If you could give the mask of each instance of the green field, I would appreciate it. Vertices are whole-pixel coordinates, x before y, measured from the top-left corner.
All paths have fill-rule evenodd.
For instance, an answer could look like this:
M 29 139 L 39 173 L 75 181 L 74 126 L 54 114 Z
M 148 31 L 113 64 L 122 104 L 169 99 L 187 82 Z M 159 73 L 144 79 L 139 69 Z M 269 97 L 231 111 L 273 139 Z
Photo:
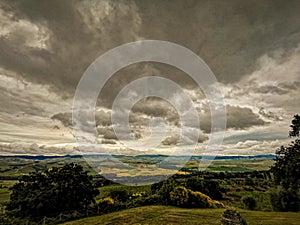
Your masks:
M 146 207 L 141 207 L 112 213 L 100 216 L 92 217 L 64 223 L 64 225 L 88 225 L 129 224 L 158 225 L 175 224 L 194 225 L 192 224 L 211 225 L 220 224 L 220 219 L 224 209 L 186 209 L 167 206 L 148 206 Z M 285 224 L 292 225 L 296 225 L 300 224 L 300 213 L 265 212 L 241 210 L 240 212 L 243 218 L 247 221 L 248 225 L 280 225 Z
M 0 176 L 7 177 L 14 180 L 0 180 L 0 203 L 3 202 L 8 201 L 10 193 L 9 189 L 16 181 L 17 183 L 18 176 L 26 175 L 31 172 L 42 171 L 48 168 L 62 166 L 67 163 L 74 162 L 83 166 L 85 170 L 88 170 L 90 174 L 95 175 L 96 173 L 87 163 L 83 158 L 70 158 L 70 157 L 40 160 L 18 158 L 16 157 L 9 158 L 0 158 Z M 241 172 L 257 170 L 267 170 L 274 160 L 266 159 L 228 159 L 226 160 L 215 160 L 207 169 L 207 171 L 218 172 L 222 171 L 225 172 Z M 140 163 L 145 164 L 149 163 L 151 164 L 156 163 L 160 158 L 151 158 L 147 157 L 138 159 L 125 156 L 121 158 L 127 163 L 132 164 Z M 195 159 L 191 159 L 186 165 L 185 168 L 191 171 L 198 171 L 199 161 Z M 109 191 L 108 190 L 122 188 L 122 186 L 116 185 L 115 186 L 103 187 L 100 188 L 100 197 L 105 197 Z M 149 192 L 149 187 L 143 190 L 143 187 L 132 187 L 129 193 L 140 192 Z M 119 176 L 121 175 L 121 171 L 116 168 L 112 168 L 111 171 Z M 152 175 L 160 174 L 160 171 L 153 171 Z M 238 204 L 233 206 L 239 206 Z
M 73 162 L 81 165 L 93 175 L 97 174 L 88 164 L 83 158 L 72 158 L 68 157 L 51 159 L 51 158 L 43 160 L 28 159 L 12 157 L 10 158 L 0 158 L 0 176 L 13 177 L 25 175 L 31 172 L 42 171 L 48 168 L 55 167 L 63 166 L 64 164 Z M 206 171 L 221 172 L 241 172 L 257 170 L 268 170 L 275 160 L 269 159 L 251 159 L 244 158 L 240 159 L 236 159 L 216 160 L 212 161 Z M 138 158 L 123 156 L 118 158 L 122 161 L 122 160 L 131 165 L 140 166 L 142 165 L 148 167 L 150 174 L 136 174 L 139 175 L 159 175 L 166 172 L 166 171 L 152 164 L 156 163 L 160 160 L 159 156 L 157 159 L 154 157 Z M 117 176 L 129 176 L 128 171 L 123 171 L 123 169 L 115 168 L 112 163 L 111 167 L 108 161 L 105 165 L 109 168 L 109 173 L 119 174 Z M 191 171 L 198 171 L 200 161 L 197 159 L 191 159 L 185 166 L 185 168 Z M 170 174 L 174 173 L 174 171 L 170 169 Z M 179 170 L 180 168 L 175 169 Z

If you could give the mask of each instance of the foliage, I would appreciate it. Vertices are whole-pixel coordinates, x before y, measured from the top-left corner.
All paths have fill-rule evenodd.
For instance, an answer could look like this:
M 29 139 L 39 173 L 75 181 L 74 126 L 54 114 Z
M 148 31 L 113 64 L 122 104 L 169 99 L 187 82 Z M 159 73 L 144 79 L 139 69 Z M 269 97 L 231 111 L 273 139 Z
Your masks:
M 299 211 L 299 207 L 300 203 L 299 198 L 299 192 L 297 192 L 293 189 L 290 188 L 288 189 L 283 188 L 279 186 L 271 191 L 270 196 L 272 205 L 274 210 L 277 211 L 295 211 L 295 212 Z
M 128 189 L 122 188 L 124 189 L 114 189 L 110 190 L 109 196 L 115 200 L 119 202 L 124 202 L 129 199 L 129 194 L 127 190 Z
M 256 205 L 255 210 L 262 211 L 273 211 L 273 208 L 270 201 L 270 194 L 269 192 L 261 191 L 250 191 L 252 192 L 246 191 L 242 191 L 238 192 L 228 192 L 228 197 L 231 199 L 228 201 L 226 201 L 226 205 L 233 206 L 231 207 L 245 208 L 245 206 L 241 200 L 241 199 L 245 197 L 250 196 L 256 201 Z
M 178 206 L 185 206 L 185 207 L 189 206 L 189 193 L 190 195 L 189 190 L 184 187 L 177 187 L 172 191 L 170 193 L 170 199 L 172 204 Z
M 173 178 L 170 178 L 162 182 L 162 184 L 160 188 L 156 193 L 157 194 L 160 196 L 161 196 L 162 202 L 160 203 L 165 204 L 169 204 L 170 202 L 170 192 L 172 192 L 175 188 L 176 187 L 176 183 Z
M 131 208 L 132 207 L 136 207 L 150 205 L 158 205 L 162 203 L 163 201 L 162 197 L 161 196 L 157 194 L 152 194 L 154 195 L 139 197 L 134 199 L 130 201 L 128 205 L 127 206 Z
M 253 210 L 256 208 L 257 204 L 256 200 L 251 196 L 243 196 L 241 200 L 244 205 L 246 208 L 246 209 Z
M 272 204 L 275 210 L 290 211 L 299 211 L 300 197 L 299 199 L 300 179 L 300 139 L 295 139 L 297 140 L 292 141 L 290 145 L 286 147 L 282 145 L 276 152 L 277 156 L 275 160 L 275 164 L 270 168 L 274 175 L 275 184 L 283 187 L 279 188 L 271 193 L 271 198 Z M 292 130 L 288 133 L 290 137 L 299 137 L 300 121 L 300 115 L 295 115 L 291 123 Z
M 204 179 L 200 179 L 196 177 L 197 178 L 189 178 L 187 181 L 185 186 L 189 189 L 193 190 L 194 191 L 199 191 L 205 194 L 210 196 L 214 199 L 222 199 L 223 195 L 224 192 L 225 194 L 225 190 L 218 184 L 220 183 L 215 180 Z
M 147 195 L 151 194 L 150 185 L 146 186 L 129 186 L 118 184 L 109 184 L 111 185 L 104 186 L 99 188 L 100 194 L 98 197 L 101 199 L 111 195 L 110 193 L 114 190 L 122 190 L 126 189 L 128 196 L 131 196 L 136 193 L 142 193 L 143 195 Z
M 288 146 L 287 147 L 281 146 L 279 150 L 277 150 L 276 155 L 277 153 L 276 161 L 274 165 L 271 169 L 274 175 L 274 177 L 276 184 L 281 185 L 285 188 L 287 189 L 291 187 L 295 189 L 299 188 L 300 182 L 300 139 L 297 139 Z
M 101 199 L 96 202 L 98 205 L 102 205 L 100 204 L 107 205 L 114 205 L 115 203 L 114 199 L 110 198 L 111 197 L 108 197 Z
M 299 136 L 300 124 L 300 116 L 298 115 L 294 115 L 294 117 L 292 121 L 291 120 L 291 124 L 290 126 L 292 129 L 289 133 L 290 138 L 291 137 L 295 137 Z
M 7 208 L 15 217 L 34 217 L 51 216 L 63 212 L 84 209 L 94 201 L 94 198 L 99 192 L 94 186 L 92 177 L 87 175 L 87 172 L 83 170 L 83 166 L 71 163 L 59 168 L 55 167 L 46 171 L 45 173 L 40 172 L 32 173 L 21 178 L 18 183 L 12 186 L 11 190 L 12 192 L 9 203 L 7 204 Z
M 290 188 L 290 187 L 294 189 L 298 189 L 300 184 L 300 139 L 296 139 L 295 141 L 292 141 L 290 145 L 286 147 L 282 145 L 276 152 L 277 156 L 274 164 L 271 170 L 273 172 L 276 184 L 281 185 L 286 189 Z M 289 134 L 292 138 L 293 137 L 299 136 L 300 122 L 300 115 L 295 115 L 291 123 L 292 123 L 291 127 L 292 129 Z
M 213 207 L 213 203 L 212 199 L 208 196 L 200 192 L 189 191 L 189 205 L 193 207 L 204 208 L 206 208 Z
M 186 207 L 205 208 L 218 208 L 223 207 L 225 206 L 221 203 L 217 201 L 213 200 L 208 196 L 200 192 L 195 192 L 191 190 L 184 187 L 178 186 L 171 193 L 170 191 L 170 196 L 171 204 L 182 207 Z
M 99 200 L 97 200 L 96 205 L 98 209 L 98 213 L 99 212 L 105 213 L 110 212 L 114 210 L 115 203 L 114 199 L 110 198 L 111 197 L 107 197 Z

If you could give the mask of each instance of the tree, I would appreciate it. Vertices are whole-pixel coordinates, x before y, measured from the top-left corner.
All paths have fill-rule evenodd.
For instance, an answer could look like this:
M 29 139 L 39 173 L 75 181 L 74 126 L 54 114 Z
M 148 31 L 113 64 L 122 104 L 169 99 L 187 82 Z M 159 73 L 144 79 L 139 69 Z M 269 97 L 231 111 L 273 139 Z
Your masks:
M 292 141 L 290 145 L 286 147 L 282 146 L 276 151 L 276 155 L 275 164 L 271 167 L 271 171 L 273 172 L 276 185 L 282 185 L 286 189 L 291 188 L 295 190 L 299 189 L 300 181 L 300 139 L 295 139 L 297 140 Z M 300 115 L 295 115 L 291 125 L 292 130 L 288 133 L 290 137 L 295 137 L 299 136 L 300 122 Z
M 299 195 L 297 192 L 290 189 L 286 189 L 280 186 L 277 187 L 272 189 L 270 193 L 270 198 L 272 206 L 275 211 L 295 211 L 295 212 L 299 211 L 300 203 Z
M 255 199 L 251 196 L 243 196 L 241 200 L 243 204 L 244 204 L 246 208 L 250 210 L 254 210 L 256 207 L 257 203 Z
M 36 172 L 22 177 L 11 189 L 12 192 L 10 198 L 7 208 L 10 211 L 17 217 L 33 217 L 52 216 L 64 212 L 84 209 L 93 202 L 95 197 L 99 194 L 99 192 L 93 183 L 93 177 L 88 175 L 86 171 L 84 171 L 82 166 L 72 163 L 59 168 L 55 167 L 44 172 Z
M 193 178 L 189 178 L 186 182 L 186 188 L 190 189 L 194 191 L 199 191 L 213 198 L 218 200 L 222 199 L 223 195 L 223 194 L 225 191 L 219 184 L 217 181 L 213 180 L 204 179 L 200 179 L 197 177 L 191 177 Z
M 300 124 L 300 116 L 298 115 L 294 115 L 294 119 L 291 121 L 291 125 L 289 126 L 293 129 L 289 132 L 289 136 L 292 137 L 297 137 L 299 136 Z
M 119 202 L 126 202 L 127 199 L 128 201 L 129 195 L 128 191 L 125 188 L 125 187 L 122 189 L 112 189 L 110 192 L 109 196 L 113 199 Z
M 300 139 L 296 139 L 287 146 L 281 146 L 276 152 L 276 157 L 274 165 L 270 168 L 274 175 L 274 180 L 280 191 L 275 191 L 271 192 L 271 202 L 274 208 L 281 211 L 299 211 L 300 197 L 299 199 L 300 179 Z M 299 137 L 300 121 L 300 116 L 296 114 L 291 122 L 291 126 L 292 130 L 288 133 L 290 137 Z
M 153 196 L 154 196 L 156 201 L 158 201 L 158 203 L 167 205 L 170 204 L 170 192 L 174 190 L 174 189 L 177 185 L 176 181 L 171 177 L 167 179 L 158 183 L 155 183 L 151 185 L 151 191 Z

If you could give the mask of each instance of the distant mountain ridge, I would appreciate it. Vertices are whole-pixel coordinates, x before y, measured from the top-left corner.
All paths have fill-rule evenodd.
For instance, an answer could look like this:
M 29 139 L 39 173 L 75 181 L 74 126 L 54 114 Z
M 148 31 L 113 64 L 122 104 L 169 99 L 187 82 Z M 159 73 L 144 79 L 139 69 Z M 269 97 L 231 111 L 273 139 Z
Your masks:
M 90 158 L 104 156 L 110 156 L 108 155 L 91 154 L 89 155 L 0 155 L 0 159 L 3 158 L 20 158 L 24 159 L 41 160 L 51 159 L 66 158 L 81 158 L 85 157 Z M 203 159 L 201 158 L 208 159 L 224 160 L 227 159 L 275 159 L 277 155 L 273 154 L 265 154 L 261 155 L 251 155 L 247 156 L 243 155 L 213 156 L 193 156 L 190 158 L 199 159 Z M 169 156 L 167 155 L 139 155 L 135 156 L 121 155 L 111 155 L 117 158 L 127 157 L 144 158 L 160 158 L 158 157 L 165 158 Z M 171 156 L 174 157 L 184 158 L 188 157 L 189 158 L 191 156 Z

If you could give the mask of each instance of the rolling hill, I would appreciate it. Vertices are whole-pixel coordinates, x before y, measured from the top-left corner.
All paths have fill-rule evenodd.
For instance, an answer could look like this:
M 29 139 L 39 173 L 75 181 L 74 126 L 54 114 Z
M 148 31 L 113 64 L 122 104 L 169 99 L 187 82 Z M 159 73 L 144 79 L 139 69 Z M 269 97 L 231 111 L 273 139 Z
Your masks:
M 224 209 L 186 209 L 167 206 L 145 206 L 147 207 L 142 207 L 130 209 L 94 217 L 86 218 L 65 223 L 62 225 L 108 225 L 119 224 L 123 225 L 127 224 L 156 225 L 158 224 L 163 225 L 181 224 L 188 225 L 194 225 L 198 224 L 205 225 L 219 225 L 222 213 L 223 213 Z M 296 225 L 300 224 L 300 213 L 280 212 L 266 212 L 254 211 L 240 210 L 240 212 L 243 217 L 247 221 L 248 225 L 281 225 L 283 224 Z

